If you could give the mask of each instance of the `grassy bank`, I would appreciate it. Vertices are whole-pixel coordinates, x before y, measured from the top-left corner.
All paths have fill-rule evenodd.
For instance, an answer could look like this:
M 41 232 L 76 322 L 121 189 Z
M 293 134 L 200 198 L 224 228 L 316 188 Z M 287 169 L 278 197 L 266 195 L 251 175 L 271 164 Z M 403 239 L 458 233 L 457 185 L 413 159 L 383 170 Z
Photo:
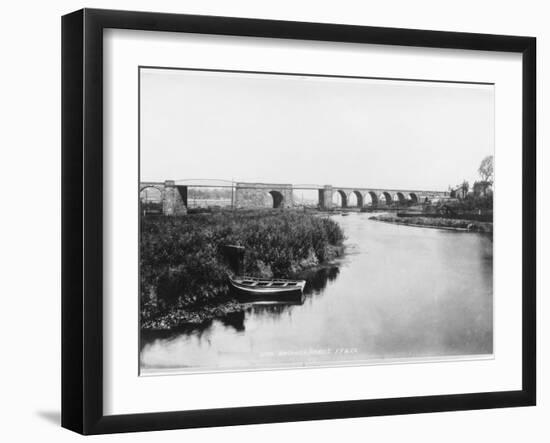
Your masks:
M 406 225 L 428 227 L 432 228 L 447 229 L 486 233 L 493 233 L 493 224 L 490 222 L 483 222 L 471 220 L 452 218 L 415 216 L 401 217 L 394 214 L 381 214 L 369 218 L 371 219 L 379 221 Z
M 286 211 L 247 211 L 177 217 L 143 217 L 141 221 L 140 258 L 141 318 L 143 327 L 172 327 L 181 322 L 199 322 L 217 312 L 233 312 L 239 307 L 232 300 L 228 292 L 227 274 L 230 270 L 223 257 L 221 247 L 226 244 L 234 244 L 246 247 L 245 274 L 266 277 L 286 277 L 334 258 L 341 250 L 343 233 L 339 225 L 331 220 L 306 213 Z

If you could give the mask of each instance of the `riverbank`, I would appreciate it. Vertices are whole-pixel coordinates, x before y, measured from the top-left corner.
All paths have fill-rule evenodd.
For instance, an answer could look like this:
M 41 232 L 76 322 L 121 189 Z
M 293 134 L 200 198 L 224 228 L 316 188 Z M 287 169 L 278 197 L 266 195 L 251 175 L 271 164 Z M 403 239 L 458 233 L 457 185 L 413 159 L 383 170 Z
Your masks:
M 372 220 L 409 226 L 413 226 L 429 228 L 453 230 L 458 231 L 472 232 L 487 233 L 492 234 L 493 230 L 493 223 L 489 222 L 483 222 L 471 220 L 452 218 L 415 216 L 411 217 L 399 217 L 398 215 L 385 213 L 373 216 L 368 219 Z
M 230 314 L 242 312 L 251 306 L 250 304 L 242 303 L 232 299 L 224 302 L 206 304 L 208 305 L 185 308 L 173 308 L 152 318 L 142 321 L 140 329 L 161 330 L 166 330 L 181 326 L 198 326 L 211 320 L 224 317 Z
M 140 303 L 141 325 L 143 329 L 167 329 L 185 324 L 199 324 L 208 320 L 246 309 L 230 296 L 227 275 L 232 272 L 223 255 L 222 246 L 228 244 L 244 246 L 246 251 L 243 270 L 244 274 L 268 278 L 274 277 L 287 278 L 302 271 L 316 267 L 343 254 L 343 233 L 339 225 L 332 220 L 301 212 L 287 211 L 248 211 L 203 215 L 191 215 L 184 217 L 142 217 L 141 222 L 140 261 Z

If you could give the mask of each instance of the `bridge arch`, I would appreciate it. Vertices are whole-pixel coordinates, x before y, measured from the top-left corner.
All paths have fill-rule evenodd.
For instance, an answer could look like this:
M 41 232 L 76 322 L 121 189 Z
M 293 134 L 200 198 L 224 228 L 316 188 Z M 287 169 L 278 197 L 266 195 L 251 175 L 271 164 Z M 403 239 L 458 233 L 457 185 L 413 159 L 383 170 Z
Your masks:
M 154 183 L 148 182 L 150 183 L 145 182 L 147 183 L 140 183 L 139 190 L 141 196 L 142 191 L 148 190 L 150 189 L 154 189 L 160 192 L 161 193 L 163 192 L 165 187 L 163 183 Z
M 278 191 L 274 190 L 268 191 L 272 198 L 272 204 L 273 202 L 272 208 L 281 208 L 284 200 L 284 197 L 282 193 Z
M 339 196 L 340 200 L 340 205 L 343 209 L 348 207 L 348 197 L 345 191 L 341 190 L 336 190 L 333 195 L 333 202 L 336 204 Z
M 144 186 L 140 186 L 140 199 L 158 200 L 162 200 L 163 187 L 161 187 L 153 185 L 146 185 Z
M 152 214 L 161 214 L 163 210 L 164 188 L 159 186 L 149 185 L 144 186 L 140 186 L 139 198 L 140 204 L 140 209 L 143 215 Z
M 391 194 L 388 192 L 382 192 L 380 196 L 382 198 L 379 198 L 385 202 L 383 203 L 387 206 L 389 206 L 391 205 L 393 200 Z
M 374 192 L 372 191 L 368 191 L 367 193 L 370 197 L 372 206 L 375 207 L 378 205 L 379 201 L 378 195 Z
M 356 207 L 361 208 L 363 207 L 363 196 L 359 191 L 355 190 L 349 195 L 354 195 L 356 198 Z
M 402 192 L 398 192 L 396 193 L 397 201 L 401 204 L 405 204 L 407 200 L 405 196 Z
M 372 195 L 367 191 L 363 191 L 362 194 L 362 199 L 363 207 L 367 207 L 370 206 L 370 207 L 374 206 L 372 198 Z
M 418 203 L 418 197 L 416 193 L 412 192 L 413 193 L 409 193 L 410 200 L 414 203 Z

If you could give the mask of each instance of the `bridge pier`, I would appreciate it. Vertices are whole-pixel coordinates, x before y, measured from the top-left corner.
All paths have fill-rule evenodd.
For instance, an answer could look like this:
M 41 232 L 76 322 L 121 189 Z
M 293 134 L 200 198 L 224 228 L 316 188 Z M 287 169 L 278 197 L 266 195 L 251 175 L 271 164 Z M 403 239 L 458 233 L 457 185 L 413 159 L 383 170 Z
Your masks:
M 333 189 L 331 185 L 325 185 L 323 188 L 318 190 L 319 194 L 319 205 L 320 209 L 325 210 L 331 210 L 333 206 Z
M 163 214 L 169 216 L 187 215 L 187 193 L 188 189 L 187 186 L 177 186 L 173 180 L 164 181 L 164 189 L 162 201 Z

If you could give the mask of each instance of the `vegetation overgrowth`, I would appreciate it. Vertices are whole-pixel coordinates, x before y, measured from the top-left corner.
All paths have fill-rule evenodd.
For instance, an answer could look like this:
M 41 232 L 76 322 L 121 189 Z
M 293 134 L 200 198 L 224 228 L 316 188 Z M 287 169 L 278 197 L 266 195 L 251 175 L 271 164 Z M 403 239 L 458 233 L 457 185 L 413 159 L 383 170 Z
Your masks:
M 338 223 L 325 217 L 294 211 L 240 211 L 190 215 L 183 217 L 141 217 L 140 262 L 141 316 L 145 323 L 156 317 L 183 310 L 196 309 L 229 301 L 227 275 L 231 271 L 223 256 L 223 245 L 231 244 L 245 246 L 244 274 L 266 277 L 288 277 L 295 273 L 332 259 L 341 252 L 344 235 Z

